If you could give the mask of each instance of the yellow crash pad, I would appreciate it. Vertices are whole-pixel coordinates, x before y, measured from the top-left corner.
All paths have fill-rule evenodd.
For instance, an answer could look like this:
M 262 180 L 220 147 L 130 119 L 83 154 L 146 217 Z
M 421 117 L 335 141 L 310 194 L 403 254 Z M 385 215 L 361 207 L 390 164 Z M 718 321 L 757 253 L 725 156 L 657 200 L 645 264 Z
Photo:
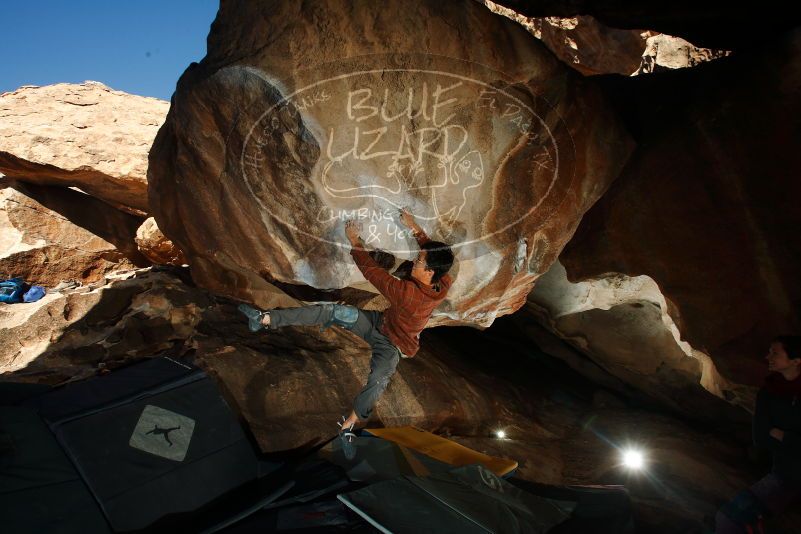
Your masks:
M 413 426 L 403 427 L 366 429 L 370 434 L 419 452 L 435 459 L 454 466 L 480 464 L 499 476 L 504 476 L 518 467 L 518 462 L 512 460 L 490 456 L 479 452 L 442 437 Z

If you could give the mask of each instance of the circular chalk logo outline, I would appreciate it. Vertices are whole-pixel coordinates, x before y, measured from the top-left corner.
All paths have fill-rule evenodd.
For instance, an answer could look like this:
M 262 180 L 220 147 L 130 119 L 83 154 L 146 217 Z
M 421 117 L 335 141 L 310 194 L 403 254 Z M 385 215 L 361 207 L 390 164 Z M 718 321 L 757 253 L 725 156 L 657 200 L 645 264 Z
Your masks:
M 554 149 L 554 170 L 548 188 L 536 204 L 518 218 L 503 227 L 492 232 L 461 243 L 449 244 L 450 249 L 455 251 L 465 246 L 483 241 L 488 238 L 503 232 L 516 225 L 537 210 L 550 195 L 559 175 L 559 147 L 555 136 L 544 120 L 526 103 L 502 89 L 493 86 L 488 83 L 461 75 L 439 70 L 406 68 L 384 68 L 380 69 L 357 70 L 322 79 L 298 89 L 282 98 L 261 114 L 248 131 L 243 142 L 240 164 L 246 186 L 262 208 L 273 218 L 301 233 L 320 241 L 343 248 L 350 246 L 339 241 L 332 241 L 311 233 L 275 215 L 254 192 L 246 169 L 245 156 L 254 131 L 259 124 L 276 109 L 289 103 L 293 104 L 292 99 L 298 95 L 323 84 L 361 75 L 382 74 L 386 72 L 413 73 L 429 74 L 453 78 L 490 89 L 517 103 L 539 121 L 545 130 Z M 550 109 L 555 110 L 543 97 L 535 94 L 534 97 L 543 101 Z M 572 143 L 572 137 L 566 127 L 566 132 Z M 561 117 L 557 114 L 558 123 L 563 123 Z M 411 253 L 411 250 L 393 252 Z M 302 116 L 301 110 L 297 110 L 298 115 Z

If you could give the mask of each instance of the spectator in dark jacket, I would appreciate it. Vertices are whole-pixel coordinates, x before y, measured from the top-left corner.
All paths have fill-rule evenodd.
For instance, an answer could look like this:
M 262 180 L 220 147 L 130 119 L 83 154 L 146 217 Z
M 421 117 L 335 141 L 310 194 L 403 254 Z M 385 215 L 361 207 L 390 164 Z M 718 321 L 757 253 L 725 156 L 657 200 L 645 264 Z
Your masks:
M 770 373 L 757 396 L 753 425 L 753 441 L 758 449 L 770 452 L 773 458 L 773 466 L 771 472 L 721 508 L 716 517 L 716 533 L 762 532 L 762 517 L 781 512 L 801 499 L 801 336 L 780 336 L 773 341 L 766 357 Z

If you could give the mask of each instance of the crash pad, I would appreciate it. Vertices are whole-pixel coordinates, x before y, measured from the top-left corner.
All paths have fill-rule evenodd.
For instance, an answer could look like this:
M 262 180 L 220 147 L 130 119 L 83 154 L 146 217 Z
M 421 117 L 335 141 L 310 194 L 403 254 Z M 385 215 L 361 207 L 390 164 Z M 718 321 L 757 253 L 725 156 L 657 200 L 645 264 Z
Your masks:
M 395 443 L 451 465 L 458 466 L 480 464 L 499 476 L 504 476 L 514 471 L 519 466 L 517 461 L 490 456 L 471 449 L 448 439 L 413 426 L 405 426 L 403 427 L 366 429 L 363 431 L 370 434 Z

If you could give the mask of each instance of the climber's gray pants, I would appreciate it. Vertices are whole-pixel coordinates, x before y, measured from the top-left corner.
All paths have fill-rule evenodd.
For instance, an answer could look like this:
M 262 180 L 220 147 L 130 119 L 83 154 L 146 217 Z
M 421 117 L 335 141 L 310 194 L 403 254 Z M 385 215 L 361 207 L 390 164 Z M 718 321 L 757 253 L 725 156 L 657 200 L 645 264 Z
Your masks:
M 366 384 L 354 400 L 354 411 L 362 421 L 369 418 L 376 403 L 387 387 L 400 359 L 400 350 L 379 330 L 383 317 L 383 312 L 362 310 L 353 306 L 327 303 L 325 304 L 304 306 L 295 308 L 270 310 L 270 330 L 292 325 L 320 325 L 326 327 L 334 323 L 353 332 L 365 340 L 372 347 L 372 355 L 370 363 L 370 372 Z

